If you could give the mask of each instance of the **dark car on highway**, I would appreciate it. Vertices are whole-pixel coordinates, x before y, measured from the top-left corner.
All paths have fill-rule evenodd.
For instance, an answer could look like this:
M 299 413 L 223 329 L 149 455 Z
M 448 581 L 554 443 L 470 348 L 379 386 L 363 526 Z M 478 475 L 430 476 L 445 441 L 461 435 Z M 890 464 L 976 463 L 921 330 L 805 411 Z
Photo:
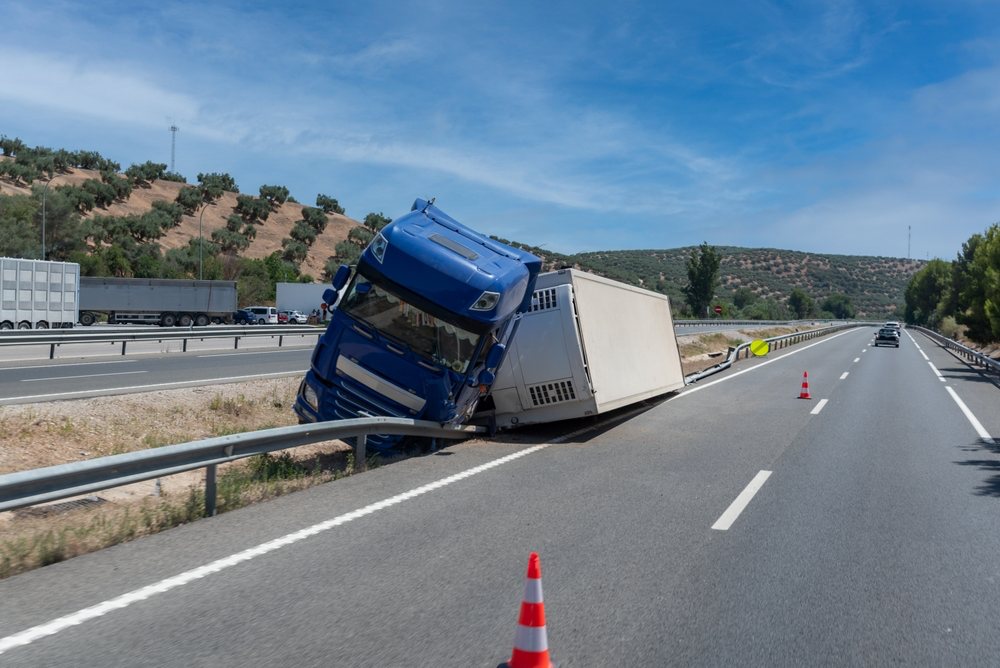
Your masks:
M 245 309 L 243 309 L 233 314 L 232 319 L 233 323 L 240 325 L 254 324 L 257 320 L 255 314 Z
M 874 344 L 876 347 L 882 345 L 892 345 L 898 348 L 899 346 L 899 334 L 897 330 L 889 327 L 883 327 L 876 333 Z

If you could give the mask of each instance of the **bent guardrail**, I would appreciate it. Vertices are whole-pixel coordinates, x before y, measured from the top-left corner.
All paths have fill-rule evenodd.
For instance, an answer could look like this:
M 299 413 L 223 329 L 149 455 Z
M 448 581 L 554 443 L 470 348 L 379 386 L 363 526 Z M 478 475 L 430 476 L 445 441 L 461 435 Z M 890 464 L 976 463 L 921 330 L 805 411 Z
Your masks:
M 449 439 L 464 439 L 487 431 L 486 427 L 442 425 L 438 423 L 401 418 L 371 417 L 270 429 L 226 436 L 8 474 L 0 476 L 0 511 L 6 511 L 152 479 L 200 468 L 206 468 L 206 516 L 215 515 L 217 475 L 217 465 L 260 454 L 330 440 L 357 437 L 356 462 L 365 459 L 365 438 L 373 434 L 388 434 Z
M 1000 373 L 1000 362 L 967 347 L 941 334 L 925 328 L 917 326 L 909 326 L 908 329 L 912 329 L 920 332 L 933 340 L 940 345 L 956 353 L 970 363 L 976 364 L 991 372 Z
M 56 347 L 70 344 L 89 343 L 122 343 L 122 355 L 126 355 L 126 347 L 129 342 L 179 340 L 183 342 L 182 352 L 187 352 L 187 342 L 191 340 L 234 338 L 234 349 L 238 349 L 240 338 L 278 337 L 280 348 L 285 336 L 323 335 L 325 328 L 309 325 L 249 325 L 238 326 L 194 328 L 148 329 L 141 331 L 113 331 L 109 332 L 81 331 L 69 329 L 33 330 L 11 330 L 0 333 L 0 346 L 50 345 L 49 359 L 53 359 Z
M 878 326 L 878 322 L 853 322 L 768 338 L 763 340 L 769 344 L 768 352 L 780 349 L 799 342 L 844 329 L 862 326 Z M 747 359 L 751 354 L 750 349 L 751 342 L 747 342 L 730 349 L 726 360 L 708 369 L 685 377 L 685 384 L 692 384 L 703 378 L 727 369 L 742 356 Z

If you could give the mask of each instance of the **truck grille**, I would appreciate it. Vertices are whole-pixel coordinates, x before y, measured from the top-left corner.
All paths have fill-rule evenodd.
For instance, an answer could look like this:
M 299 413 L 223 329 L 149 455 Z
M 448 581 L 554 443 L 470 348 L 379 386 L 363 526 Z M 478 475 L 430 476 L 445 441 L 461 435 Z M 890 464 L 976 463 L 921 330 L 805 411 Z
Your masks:
M 538 406 L 564 402 L 576 399 L 575 392 L 571 380 L 553 382 L 538 384 L 527 388 L 529 392 L 534 406 Z
M 386 403 L 375 398 L 364 392 L 360 388 L 351 387 L 342 381 L 334 381 L 330 392 L 326 394 L 326 410 L 341 419 L 353 419 L 364 417 L 361 413 L 381 417 L 411 417 L 403 410 L 390 408 Z M 389 448 L 398 443 L 401 437 L 393 435 L 381 435 L 377 434 L 367 436 L 367 445 L 377 448 Z M 354 445 L 355 439 L 346 439 Z

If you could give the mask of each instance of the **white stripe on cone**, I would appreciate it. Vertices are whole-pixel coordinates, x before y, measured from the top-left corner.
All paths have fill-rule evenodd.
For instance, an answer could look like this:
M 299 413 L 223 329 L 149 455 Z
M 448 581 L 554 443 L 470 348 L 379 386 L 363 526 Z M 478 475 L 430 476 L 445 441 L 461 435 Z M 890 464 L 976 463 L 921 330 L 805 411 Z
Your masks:
M 540 579 L 529 579 L 526 580 L 523 601 L 530 603 L 542 603 L 543 601 L 542 584 Z
M 541 652 L 548 649 L 546 631 L 545 627 L 528 627 L 519 624 L 516 631 L 515 640 L 515 648 L 527 652 Z

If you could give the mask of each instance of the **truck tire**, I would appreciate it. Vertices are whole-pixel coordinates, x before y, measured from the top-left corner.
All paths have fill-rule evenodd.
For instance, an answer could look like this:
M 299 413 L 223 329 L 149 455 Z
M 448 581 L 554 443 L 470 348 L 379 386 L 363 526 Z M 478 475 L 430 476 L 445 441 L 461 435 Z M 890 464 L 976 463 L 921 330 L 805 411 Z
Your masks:
M 87 312 L 82 312 L 79 318 L 80 324 L 84 326 L 90 326 L 94 324 L 97 319 L 94 313 Z
M 12 323 L 8 321 L 3 321 L 5 322 L 0 323 L 0 330 L 11 330 L 13 329 L 13 325 Z
M 171 327 L 175 326 L 177 322 L 177 318 L 175 314 L 171 313 L 164 313 L 161 317 L 160 325 L 164 327 Z
M 35 329 L 41 330 L 45 330 L 49 329 L 49 327 L 48 323 L 44 321 L 41 321 L 37 323 L 36 322 Z
M 29 330 L 31 329 L 31 325 L 29 322 L 23 321 L 18 324 L 17 329 L 20 330 Z
M 210 321 L 209 315 L 199 313 L 195 316 L 194 323 L 196 327 L 204 327 L 208 325 Z
M 185 313 L 178 316 L 178 326 L 187 328 L 191 327 L 193 320 L 192 315 Z

